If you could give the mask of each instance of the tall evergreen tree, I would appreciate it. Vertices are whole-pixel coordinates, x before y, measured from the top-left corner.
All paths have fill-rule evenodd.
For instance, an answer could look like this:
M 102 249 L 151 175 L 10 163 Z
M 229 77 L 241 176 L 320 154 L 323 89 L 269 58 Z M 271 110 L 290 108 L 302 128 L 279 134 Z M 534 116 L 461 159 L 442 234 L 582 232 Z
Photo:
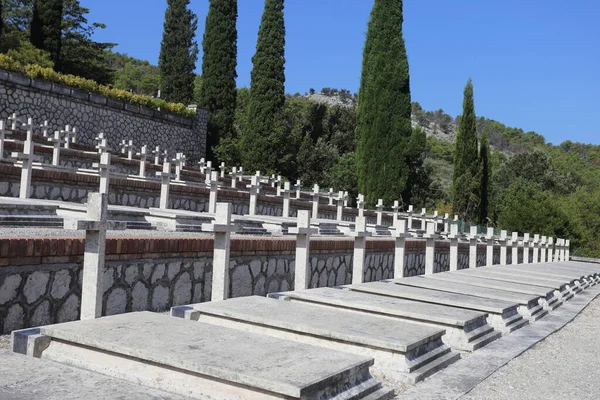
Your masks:
M 479 162 L 481 170 L 480 175 L 481 179 L 480 184 L 479 224 L 487 224 L 489 209 L 489 195 L 491 176 L 491 154 L 489 142 L 486 131 L 483 131 L 481 137 L 479 149 Z
M 251 74 L 250 96 L 247 111 L 247 120 L 243 129 L 240 145 L 240 151 L 243 165 L 246 170 L 276 171 L 278 168 L 280 145 L 283 139 L 277 126 L 280 121 L 280 114 L 285 103 L 285 43 L 284 0 L 265 0 L 265 5 L 259 30 L 256 52 L 252 59 L 253 67 Z
M 420 144 L 419 140 L 411 140 L 411 102 L 409 68 L 402 31 L 403 17 L 403 4 L 401 0 L 375 0 L 369 22 L 363 57 L 361 82 L 358 100 L 356 137 L 357 141 L 357 167 L 359 191 L 364 194 L 367 202 L 373 205 L 378 198 L 382 198 L 385 204 L 390 204 L 399 198 L 406 187 L 410 174 L 409 159 L 415 154 L 411 146 Z
M 4 31 L 4 22 L 3 9 L 3 5 L 1 0 L 0 2 L 0 37 L 3 35 Z
M 459 215 L 463 218 L 470 220 L 474 220 L 479 218 L 478 208 L 480 199 L 480 169 L 474 100 L 472 81 L 469 79 L 464 90 L 463 111 L 459 124 L 456 140 L 456 145 L 454 157 L 453 193 L 453 209 L 454 213 Z
M 197 16 L 188 8 L 189 0 L 167 0 L 168 5 L 165 14 L 164 28 L 159 59 L 159 66 L 161 74 L 161 81 L 162 97 L 168 101 L 190 104 L 193 98 L 195 76 L 194 71 L 198 53 L 198 47 L 195 38 L 197 26 Z
M 60 59 L 62 44 L 63 0 L 35 0 L 33 7 L 33 13 L 30 30 L 30 40 L 33 45 L 38 48 L 49 52 L 52 61 L 58 66 L 60 65 Z
M 232 138 L 234 134 L 234 123 L 236 103 L 237 31 L 236 27 L 237 15 L 237 0 L 211 0 L 207 17 L 203 40 L 202 83 L 200 88 L 199 105 L 208 109 L 209 113 L 207 144 L 207 159 L 214 161 L 213 148 L 218 144 L 220 139 Z

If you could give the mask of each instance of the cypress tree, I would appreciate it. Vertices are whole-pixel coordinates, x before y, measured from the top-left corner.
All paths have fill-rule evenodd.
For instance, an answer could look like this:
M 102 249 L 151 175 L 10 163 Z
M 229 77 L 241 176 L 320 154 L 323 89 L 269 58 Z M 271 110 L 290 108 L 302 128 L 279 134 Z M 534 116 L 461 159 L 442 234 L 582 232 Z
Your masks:
M 50 53 L 50 57 L 57 68 L 59 65 L 62 44 L 62 30 L 63 8 L 63 0 L 36 0 L 33 5 L 33 12 L 30 30 L 30 40 L 33 45 L 38 48 L 46 51 Z
M 203 39 L 202 81 L 199 98 L 199 105 L 208 109 L 209 113 L 207 144 L 207 159 L 214 160 L 213 149 L 219 142 L 220 138 L 232 138 L 234 134 L 234 123 L 236 104 L 237 31 L 236 27 L 237 13 L 237 0 L 211 0 Z
M 480 193 L 480 165 L 478 151 L 478 143 L 476 127 L 476 118 L 474 105 L 473 86 L 470 78 L 464 90 L 463 111 L 459 124 L 456 140 L 454 159 L 453 190 L 453 209 L 454 213 L 460 215 L 464 218 L 470 220 L 474 220 L 479 217 L 478 209 Z
M 357 167 L 359 191 L 364 194 L 367 202 L 372 205 L 378 198 L 382 198 L 385 204 L 390 204 L 395 200 L 399 199 L 406 186 L 410 173 L 408 162 L 414 152 L 412 148 L 412 142 L 411 113 L 411 102 L 409 68 L 402 31 L 403 17 L 403 4 L 401 0 L 375 0 L 370 17 L 364 51 L 361 79 L 358 101 L 356 134 L 357 144 Z
M 491 166 L 490 164 L 491 154 L 489 142 L 486 132 L 484 131 L 481 136 L 479 152 L 480 175 L 481 179 L 480 184 L 480 193 L 479 216 L 479 224 L 486 224 L 488 219 L 489 209 L 489 186 L 491 174 Z
M 168 5 L 165 14 L 164 28 L 159 59 L 159 66 L 161 77 L 162 98 L 168 101 L 189 104 L 193 101 L 195 75 L 194 71 L 198 53 L 198 48 L 195 36 L 197 25 L 197 16 L 188 8 L 189 0 L 167 0 Z
M 0 1 L 0 37 L 3 35 L 4 31 L 4 25 L 3 8 L 2 1 Z
M 256 52 L 252 59 L 253 67 L 251 74 L 250 96 L 247 111 L 247 120 L 242 132 L 240 152 L 244 168 L 249 171 L 256 170 L 276 172 L 277 167 L 279 146 L 282 138 L 277 133 L 281 112 L 285 103 L 285 41 L 284 0 L 265 0 L 265 5 L 259 30 Z

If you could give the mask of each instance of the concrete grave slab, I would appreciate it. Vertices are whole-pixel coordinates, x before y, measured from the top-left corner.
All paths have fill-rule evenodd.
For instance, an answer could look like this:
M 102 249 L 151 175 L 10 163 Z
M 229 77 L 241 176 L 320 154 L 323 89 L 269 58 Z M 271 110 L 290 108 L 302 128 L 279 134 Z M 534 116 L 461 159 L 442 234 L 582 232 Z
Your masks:
M 392 283 L 405 286 L 411 286 L 443 291 L 454 293 L 471 295 L 479 297 L 516 302 L 520 304 L 518 309 L 519 313 L 532 322 L 537 320 L 547 314 L 542 305 L 539 303 L 540 297 L 538 296 L 496 289 L 485 288 L 461 283 L 447 282 L 420 276 L 391 280 Z
M 541 303 L 546 310 L 554 310 L 562 304 L 562 300 L 555 296 L 555 290 L 551 287 L 532 286 L 527 284 L 498 281 L 488 279 L 484 277 L 479 277 L 471 275 L 464 275 L 453 273 L 440 273 L 429 276 L 428 278 L 441 280 L 451 282 L 460 283 L 487 288 L 505 290 L 513 292 L 528 294 L 541 297 Z
M 575 272 L 575 273 L 567 272 L 563 271 L 553 270 L 547 267 L 547 264 L 533 264 L 523 265 L 519 264 L 514 266 L 505 266 L 499 267 L 508 271 L 515 272 L 525 271 L 530 274 L 538 277 L 556 279 L 570 282 L 575 284 L 580 290 L 577 291 L 583 290 L 590 286 L 586 278 L 587 275 Z
M 517 311 L 519 304 L 514 302 L 510 302 L 447 292 L 414 287 L 397 285 L 383 282 L 373 282 L 360 284 L 343 286 L 342 289 L 396 298 L 412 300 L 432 304 L 443 305 L 488 313 L 488 323 L 496 329 L 505 334 L 509 333 L 528 324 L 528 320 L 524 319 Z
M 209 302 L 171 308 L 171 315 L 216 325 L 274 337 L 375 358 L 375 363 L 372 369 L 378 376 L 390 378 L 398 382 L 413 384 L 429 376 L 448 365 L 460 359 L 460 355 L 451 351 L 442 341 L 445 330 L 430 326 L 342 310 L 324 308 L 302 303 L 279 301 L 263 297 L 254 296 L 231 299 L 220 302 Z
M 445 329 L 446 333 L 443 337 L 444 343 L 457 350 L 468 351 L 473 351 L 482 347 L 500 337 L 501 333 L 495 331 L 487 322 L 487 313 L 420 302 L 365 293 L 329 288 L 319 288 L 306 290 L 268 294 L 270 297 L 288 301 L 335 309 L 348 310 L 372 315 L 388 317 L 397 320 L 409 321 Z
M 124 314 L 86 321 L 78 321 L 13 332 L 13 347 L 16 352 L 26 353 L 66 365 L 80 368 L 196 399 L 246 399 L 339 397 L 348 399 L 352 394 L 361 399 L 370 394 L 378 398 L 388 398 L 389 393 L 368 371 L 374 360 L 370 357 L 335 351 L 204 323 L 195 323 L 150 312 Z
M 0 383 L 0 399 L 21 400 L 41 399 L 48 400 L 106 400 L 109 392 L 111 399 L 146 400 L 182 400 L 190 398 L 138 385 L 127 381 L 46 360 L 42 360 L 6 351 L 0 350 L 0 375 L 2 379 Z
M 600 271 L 596 268 L 592 266 L 581 266 L 576 263 L 568 262 L 555 262 L 547 264 L 548 268 L 552 270 L 562 271 L 567 272 L 574 272 L 583 274 L 589 281 L 591 285 L 595 285 L 599 281 L 600 277 Z

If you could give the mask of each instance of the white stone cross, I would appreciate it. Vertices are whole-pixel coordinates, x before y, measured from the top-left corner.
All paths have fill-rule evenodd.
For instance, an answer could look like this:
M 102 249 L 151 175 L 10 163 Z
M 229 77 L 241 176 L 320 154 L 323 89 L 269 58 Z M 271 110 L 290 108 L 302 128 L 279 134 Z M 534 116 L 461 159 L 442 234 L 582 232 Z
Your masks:
M 505 230 L 501 230 L 499 242 L 500 242 L 500 265 L 506 265 L 507 263 L 507 244 L 508 238 L 507 231 Z
M 237 180 L 238 176 L 238 172 L 237 167 L 232 167 L 230 174 L 231 176 L 231 188 L 236 188 Z
M 74 143 L 75 138 L 76 134 L 76 129 L 71 127 L 70 125 L 66 125 L 64 130 L 60 132 L 64 135 L 64 147 L 65 149 L 69 149 L 70 143 Z
M 523 264 L 529 264 L 529 260 L 530 246 L 529 248 L 530 234 L 528 233 L 524 233 L 523 244 Z
M 96 143 L 97 141 L 98 143 L 95 147 L 98 151 L 99 154 L 101 154 L 108 151 L 107 139 L 105 133 L 101 131 L 95 139 Z
M 443 219 L 444 229 L 444 233 L 448 234 L 449 232 L 449 214 L 447 213 L 445 213 Z
M 43 124 L 40 125 L 41 130 L 44 137 L 49 137 L 49 132 L 50 128 L 49 125 L 49 121 L 47 120 L 45 120 Z
M 407 214 L 408 214 L 407 219 L 407 227 L 410 231 L 412 229 L 413 225 L 413 214 L 414 210 L 413 205 L 409 205 L 408 207 Z
M 395 226 L 397 221 L 399 220 L 399 211 L 400 207 L 399 202 L 398 200 L 395 200 L 392 208 L 393 212 L 393 224 L 391 225 Z
M 156 172 L 156 176 L 160 177 L 161 179 L 160 209 L 164 210 L 168 208 L 169 202 L 169 198 L 170 182 L 173 176 L 171 173 L 171 165 L 166 159 L 163 163 L 163 168 L 162 172 Z
M 377 225 L 382 225 L 383 207 L 383 200 L 379 198 L 376 207 L 377 211 L 376 212 L 377 218 L 377 222 L 376 220 Z
M 223 178 L 225 177 L 226 171 L 226 166 L 225 162 L 221 162 L 220 167 L 220 177 Z
M 6 119 L 9 121 L 11 121 L 11 129 L 12 131 L 16 131 L 19 123 L 19 119 L 16 113 L 14 113 Z
M 421 221 L 421 230 L 425 231 L 426 230 L 427 222 L 425 218 L 426 218 L 426 208 L 422 208 L 421 215 L 420 213 Z
M 296 199 L 300 199 L 301 197 L 301 190 L 302 188 L 301 181 L 302 180 L 298 179 L 295 186 L 296 192 Z
M 553 250 L 554 238 L 552 237 L 548 237 L 546 244 L 546 262 L 550 263 L 553 262 Z
M 6 129 L 5 121 L 4 120 L 0 120 L 0 160 L 4 158 L 4 144 L 6 137 L 6 135 L 11 135 L 12 131 Z
M 555 262 L 559 262 L 561 257 L 560 255 L 561 251 L 561 245 L 562 239 L 560 238 L 556 238 L 555 246 L 554 259 L 553 261 Z
M 111 153 L 105 152 L 100 155 L 100 163 L 93 163 L 93 168 L 98 169 L 100 181 L 99 194 L 108 194 L 109 187 L 110 181 L 110 173 L 115 167 L 111 165 Z
M 357 217 L 355 223 L 355 230 L 351 234 L 354 238 L 353 265 L 352 280 L 352 284 L 359 284 L 364 282 L 364 276 L 366 265 L 366 249 L 367 237 L 371 236 L 370 232 L 367 232 L 366 223 L 366 219 L 363 217 Z
M 184 154 L 182 154 L 182 168 L 185 168 L 186 167 L 187 159 L 186 155 Z
M 243 180 L 243 167 L 240 166 L 239 169 L 239 174 L 238 178 L 239 182 L 242 182 Z
M 336 199 L 337 207 L 337 212 L 336 219 L 339 221 L 343 221 L 343 216 L 344 202 L 345 200 L 343 191 L 339 191 L 338 196 Z
M 11 156 L 20 160 L 21 168 L 20 193 L 19 198 L 24 199 L 29 198 L 31 194 L 31 182 L 33 161 L 37 161 L 41 158 L 34 155 L 33 128 L 33 123 L 32 118 L 28 118 L 27 124 L 22 125 L 26 129 L 27 135 L 24 144 L 24 149 L 22 153 L 18 152 L 13 152 Z
M 205 182 L 207 185 L 210 184 L 211 179 L 212 175 L 213 168 L 212 167 L 212 163 L 213 162 L 210 161 L 206 162 L 206 166 L 204 170 L 205 178 Z
M 364 195 L 360 194 L 358 194 L 357 201 L 358 216 L 360 217 L 364 217 Z
M 103 282 L 103 278 L 105 270 L 105 257 L 106 235 L 107 229 L 125 229 L 127 223 L 123 222 L 116 222 L 108 223 L 107 218 L 108 194 L 89 193 L 87 204 L 87 219 L 77 221 L 77 229 L 86 231 L 84 255 L 82 279 L 81 313 L 80 316 L 81 320 L 86 320 L 98 318 L 102 316 L 103 291 L 104 287 Z
M 53 137 L 47 138 L 48 142 L 52 143 L 53 147 L 53 151 L 52 164 L 54 166 L 59 166 L 60 164 L 60 152 L 61 144 L 64 142 L 62 141 L 60 131 L 55 131 Z
M 349 196 L 348 191 L 344 191 L 344 207 L 348 207 Z
M 127 158 L 128 160 L 132 160 L 133 156 L 133 152 L 134 148 L 133 144 L 133 140 L 125 141 L 127 140 L 122 140 L 121 144 L 121 153 L 125 153 L 127 154 Z
M 458 222 L 451 222 L 448 237 L 450 241 L 450 252 L 449 256 L 450 266 L 449 271 L 458 271 L 458 240 L 459 236 L 458 227 Z
M 312 193 L 311 194 L 313 199 L 312 200 L 313 203 L 312 208 L 312 216 L 313 220 L 318 218 L 319 207 L 320 193 L 320 189 L 318 184 L 314 184 Z
M 291 190 L 290 186 L 290 182 L 285 182 L 282 191 L 284 197 L 283 202 L 283 209 L 282 216 L 285 218 L 289 217 L 290 205 Z
M 276 175 L 274 174 L 272 174 L 268 179 L 269 183 L 272 188 L 274 188 L 276 187 L 277 179 Z
M 486 266 L 492 266 L 493 264 L 494 241 L 494 228 L 492 227 L 488 227 L 487 229 L 486 240 L 487 241 L 486 246 Z
M 160 161 L 161 153 L 159 145 L 158 147 L 157 145 L 153 151 L 152 150 L 152 154 L 154 157 L 154 164 L 158 166 L 159 164 L 160 166 Z
M 545 263 L 546 262 L 547 238 L 546 236 L 542 236 L 541 238 L 540 247 L 540 261 L 541 263 Z
M 210 183 L 209 203 L 208 212 L 209 213 L 215 213 L 216 211 L 217 199 L 217 195 L 219 183 L 219 177 L 217 171 L 213 171 Z
M 393 235 L 395 239 L 394 273 L 394 278 L 397 279 L 405 277 L 405 248 L 406 238 L 411 236 L 408 232 L 406 221 L 401 219 L 397 219 L 394 224 L 395 231 L 394 231 Z
M 146 161 L 148 156 L 147 147 L 146 145 L 143 145 L 138 153 L 136 155 L 141 158 L 140 159 L 139 176 L 141 177 L 145 177 Z
M 294 276 L 294 290 L 305 290 L 309 288 L 310 283 L 311 271 L 309 254 L 310 248 L 310 238 L 311 234 L 316 234 L 318 230 L 310 227 L 310 215 L 308 210 L 299 210 L 297 218 L 297 226 L 289 228 L 288 233 L 296 235 L 296 250 Z
M 565 241 L 565 248 L 564 261 L 569 261 L 570 259 L 570 240 L 568 239 L 566 240 Z
M 477 226 L 470 226 L 469 239 L 469 268 L 477 268 L 477 249 L 478 245 L 477 234 Z
M 176 158 L 172 160 L 172 162 L 175 166 L 175 180 L 177 181 L 181 181 L 181 175 L 183 160 L 183 153 L 176 153 Z M 207 182 L 207 184 L 210 183 L 210 178 Z
M 425 275 L 432 275 L 435 270 L 435 241 L 436 237 L 435 232 L 435 222 L 428 222 L 426 228 L 426 232 L 423 236 L 426 240 L 425 268 Z
M 283 180 L 281 175 L 278 175 L 276 180 L 277 196 L 281 196 L 281 189 L 283 185 Z
M 333 188 L 330 188 L 328 194 L 328 205 L 333 206 L 334 196 L 334 192 Z
M 533 263 L 539 263 L 539 248 L 540 238 L 539 234 L 534 234 L 533 242 Z
M 232 207 L 230 203 L 216 203 L 214 224 L 202 224 L 202 230 L 208 232 L 214 232 L 213 266 L 212 281 L 211 301 L 221 301 L 226 300 L 229 296 L 230 262 L 230 234 L 235 231 L 235 226 L 231 225 L 231 221 Z
M 518 232 L 512 232 L 511 241 L 511 265 L 515 265 L 518 264 Z
M 246 186 L 249 190 L 250 199 L 249 210 L 249 215 L 252 216 L 256 215 L 257 198 L 260 188 L 259 176 L 255 175 L 251 177 L 251 184 Z

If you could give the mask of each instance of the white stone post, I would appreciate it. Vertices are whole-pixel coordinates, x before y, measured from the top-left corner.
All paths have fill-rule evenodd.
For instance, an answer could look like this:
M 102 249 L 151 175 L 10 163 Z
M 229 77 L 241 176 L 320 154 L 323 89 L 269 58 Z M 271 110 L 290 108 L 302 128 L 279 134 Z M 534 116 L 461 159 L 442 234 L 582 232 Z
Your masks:
M 511 264 L 513 265 L 517 265 L 518 263 L 518 246 L 519 248 L 518 232 L 512 232 L 511 241 L 511 249 L 512 255 Z
M 343 193 L 344 199 L 344 207 L 348 207 L 349 196 L 348 191 L 344 191 L 344 195 Z
M 212 175 L 213 168 L 212 167 L 212 163 L 211 161 L 207 161 L 206 166 L 204 170 L 205 176 L 205 182 L 206 184 L 210 184 L 210 182 Z
M 330 188 L 328 194 L 328 205 L 333 206 L 334 197 L 334 193 L 333 188 Z
M 172 177 L 171 170 L 171 165 L 166 159 L 163 163 L 163 168 L 162 172 L 156 172 L 156 176 L 160 177 L 161 179 L 160 208 L 161 209 L 166 210 L 169 205 L 169 200 L 170 182 Z
M 319 231 L 310 227 L 310 213 L 306 210 L 298 210 L 297 227 L 290 227 L 288 231 L 291 234 L 296 234 L 296 245 L 295 268 L 294 271 L 295 275 L 294 282 L 294 290 L 304 290 L 308 289 L 310 285 L 311 271 L 309 254 L 310 248 L 310 238 L 311 234 L 315 234 Z
M 201 158 L 199 162 L 198 163 L 200 171 L 203 174 L 205 174 L 205 170 L 206 166 L 205 158 Z
M 569 261 L 570 259 L 570 240 L 566 240 L 565 243 L 565 260 L 563 261 Z
M 507 232 L 506 230 L 502 230 L 500 236 L 500 265 L 506 265 L 507 263 L 507 243 L 508 239 Z
M 31 192 L 31 181 L 33 166 L 33 162 L 38 160 L 40 158 L 34 155 L 33 128 L 33 123 L 32 118 L 28 118 L 28 122 L 24 126 L 26 129 L 27 135 L 25 140 L 23 153 L 15 152 L 12 153 L 12 157 L 19 159 L 21 163 L 20 198 L 25 199 L 30 198 Z
M 220 177 L 223 178 L 225 177 L 226 171 L 226 166 L 225 162 L 221 162 L 220 167 Z
M 285 218 L 289 217 L 290 205 L 291 190 L 290 186 L 290 182 L 286 182 L 285 181 L 283 190 L 282 190 L 284 198 L 283 201 L 283 211 L 282 216 Z
M 319 208 L 320 194 L 320 189 L 318 184 L 314 184 L 313 190 L 311 194 L 313 198 L 312 211 L 312 219 L 317 219 L 318 217 Z
M 377 211 L 376 212 L 377 218 L 377 222 L 376 220 L 377 225 L 382 225 L 383 207 L 383 200 L 379 198 L 376 207 Z
M 396 227 L 396 223 L 399 219 L 399 211 L 400 207 L 399 202 L 398 200 L 395 200 L 392 208 L 393 212 L 393 221 L 392 225 Z
M 560 262 L 561 260 L 561 255 L 562 249 L 561 251 L 562 245 L 562 238 L 557 238 L 556 240 L 555 247 L 555 251 L 554 262 Z
M 395 230 L 393 234 L 395 238 L 395 245 L 394 268 L 394 278 L 397 279 L 405 277 L 405 252 L 406 238 L 410 236 L 407 229 L 406 221 L 398 219 L 394 225 Z
M 6 137 L 6 135 L 11 135 L 12 133 L 13 132 L 6 129 L 7 128 L 4 120 L 0 120 L 0 160 L 4 158 L 4 144 Z
M 276 181 L 276 193 L 277 197 L 278 197 L 282 196 L 282 192 L 284 185 L 284 183 L 280 176 L 278 176 L 278 178 Z
M 49 136 L 49 131 L 50 129 L 48 120 L 45 120 L 43 124 L 40 125 L 40 127 L 42 131 L 43 137 L 48 138 Z
M 230 203 L 218 203 L 216 206 L 216 212 L 214 224 L 202 224 L 202 230 L 206 232 L 214 232 L 213 264 L 211 301 L 222 301 L 227 299 L 229 295 L 229 285 L 230 233 L 236 229 L 231 224 L 231 219 L 232 207 Z
M 214 171 L 213 170 L 210 184 L 209 203 L 208 212 L 211 213 L 216 213 L 217 200 L 217 196 L 219 181 L 218 172 Z
M 546 236 L 542 236 L 541 238 L 540 247 L 540 263 L 545 263 L 546 261 L 546 252 L 547 238 Z
M 237 167 L 232 167 L 230 174 L 231 176 L 231 188 L 235 189 L 236 188 L 238 173 Z
M 529 254 L 530 250 L 529 246 L 530 234 L 528 233 L 524 233 L 523 244 L 523 264 L 529 264 Z
M 301 180 L 298 179 L 295 186 L 296 190 L 296 199 L 301 199 L 301 191 L 302 187 L 301 184 Z
M 181 175 L 183 160 L 183 153 L 176 153 L 176 157 L 172 161 L 172 162 L 175 166 L 175 180 L 177 181 L 181 181 Z M 210 185 L 210 179 L 208 179 L 206 183 Z
M 357 201 L 358 217 L 364 217 L 364 195 L 360 194 L 358 194 Z
M 446 212 L 443 218 L 444 232 L 446 234 L 448 234 L 450 229 L 449 218 L 449 214 L 447 213 Z
M 257 177 L 256 175 L 251 177 L 251 184 L 246 186 L 249 190 L 250 199 L 249 210 L 249 215 L 252 216 L 256 215 L 257 198 L 258 196 L 260 185 L 258 175 Z
M 420 213 L 421 221 L 421 229 L 422 231 L 426 231 L 427 227 L 426 214 L 426 208 L 422 208 L 421 215 Z
M 407 219 L 407 228 L 409 231 L 413 229 L 413 214 L 414 210 L 413 205 L 409 205 L 408 207 L 407 214 L 408 214 Z
M 340 191 L 337 198 L 336 197 L 337 209 L 337 213 L 336 217 L 337 221 L 343 221 L 343 217 L 344 199 L 344 192 Z
M 139 176 L 141 177 L 145 177 L 146 163 L 147 158 L 148 154 L 146 145 L 143 145 L 140 150 L 137 154 L 138 157 L 140 157 L 140 161 Z
M 243 181 L 243 167 L 240 166 L 239 169 L 238 181 L 241 182 Z
M 133 157 L 133 152 L 134 148 L 133 144 L 133 140 L 129 140 L 128 143 L 126 140 L 122 140 L 121 145 L 121 152 L 127 154 L 127 159 L 132 161 Z
M 459 234 L 458 229 L 458 223 L 453 222 L 450 226 L 450 230 L 448 236 L 450 243 L 450 252 L 449 256 L 450 266 L 450 271 L 458 271 L 458 238 Z
M 71 129 L 72 129 L 70 125 L 66 125 L 64 130 L 60 133 L 64 135 L 64 148 L 69 150 L 70 146 L 70 142 L 74 142 L 75 132 L 74 127 L 72 131 Z
M 355 238 L 354 242 L 353 261 L 352 284 L 359 284 L 364 282 L 364 274 L 366 265 L 366 247 L 367 237 L 371 235 L 366 229 L 366 219 L 363 217 L 358 217 L 355 222 L 355 231 L 350 234 Z
M 19 122 L 19 119 L 16 113 L 14 113 L 7 118 L 8 121 L 12 121 L 11 124 L 11 129 L 12 131 L 16 131 L 17 130 L 17 126 Z
M 423 236 L 426 240 L 425 266 L 425 275 L 430 275 L 434 274 L 435 269 L 435 241 L 436 237 L 435 232 L 435 223 L 429 222 L 426 227 L 426 232 Z
M 551 263 L 553 262 L 553 249 L 554 239 L 553 237 L 549 237 L 547 242 L 546 245 L 546 262 Z
M 477 268 L 477 249 L 478 245 L 477 232 L 477 226 L 470 226 L 469 243 L 469 268 Z
M 62 142 L 63 142 L 60 136 L 60 131 L 55 131 L 53 137 L 46 138 L 48 142 L 52 143 L 53 149 L 52 165 L 55 166 L 59 166 L 60 164 L 60 150 Z
M 99 181 L 100 181 L 99 190 L 99 194 L 108 194 L 110 182 L 110 177 L 111 171 L 115 168 L 111 164 L 111 153 L 104 152 L 100 154 L 100 158 L 99 163 L 94 163 L 92 168 L 98 169 Z
M 561 255 L 560 260 L 562 261 L 566 261 L 566 239 L 562 238 L 564 239 L 561 239 Z
M 158 147 L 157 145 L 153 151 L 152 150 L 152 154 L 154 157 L 154 165 L 160 165 L 160 159 L 161 153 L 159 145 Z
M 109 151 L 108 147 L 107 140 L 106 136 L 104 132 L 102 132 L 98 134 L 98 135 L 95 139 L 96 143 L 98 144 L 94 147 L 98 150 L 98 154 L 102 154 Z
M 494 228 L 492 227 L 488 227 L 487 229 L 486 240 L 486 266 L 493 266 L 493 262 L 494 240 Z

